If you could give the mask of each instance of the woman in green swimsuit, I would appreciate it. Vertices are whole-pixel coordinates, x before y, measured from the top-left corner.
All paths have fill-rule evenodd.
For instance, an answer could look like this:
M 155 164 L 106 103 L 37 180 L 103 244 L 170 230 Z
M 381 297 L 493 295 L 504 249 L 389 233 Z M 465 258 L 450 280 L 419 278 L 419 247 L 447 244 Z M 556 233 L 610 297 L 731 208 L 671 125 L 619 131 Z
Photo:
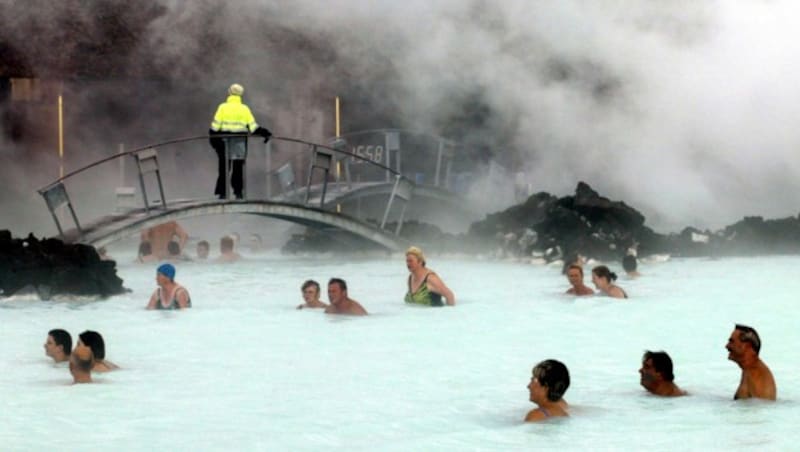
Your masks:
M 408 280 L 408 291 L 405 297 L 405 303 L 432 306 L 443 306 L 442 298 L 444 298 L 447 305 L 455 305 L 455 297 L 453 293 L 435 273 L 427 268 L 425 258 L 422 250 L 416 247 L 410 247 L 406 252 L 406 264 L 410 274 Z

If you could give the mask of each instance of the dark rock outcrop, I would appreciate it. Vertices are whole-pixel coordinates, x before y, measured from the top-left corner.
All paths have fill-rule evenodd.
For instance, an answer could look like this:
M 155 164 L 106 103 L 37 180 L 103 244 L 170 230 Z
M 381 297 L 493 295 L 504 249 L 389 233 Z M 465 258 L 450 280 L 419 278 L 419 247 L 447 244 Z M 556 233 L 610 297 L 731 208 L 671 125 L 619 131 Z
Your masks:
M 93 247 L 81 244 L 66 244 L 60 240 L 51 238 L 39 240 L 31 234 L 26 239 L 14 239 L 9 231 L 4 230 L 0 232 L 0 296 L 9 296 L 32 289 L 43 299 L 48 299 L 53 295 L 70 295 L 106 297 L 126 292 L 123 282 L 116 274 L 116 265 L 115 261 L 101 260 Z

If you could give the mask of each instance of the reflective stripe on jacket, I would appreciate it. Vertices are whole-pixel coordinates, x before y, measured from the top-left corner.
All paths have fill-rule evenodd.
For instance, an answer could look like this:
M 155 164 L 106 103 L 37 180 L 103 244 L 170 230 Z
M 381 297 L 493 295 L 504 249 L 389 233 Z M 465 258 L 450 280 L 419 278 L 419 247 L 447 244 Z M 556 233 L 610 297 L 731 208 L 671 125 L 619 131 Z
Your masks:
M 211 123 L 211 130 L 222 132 L 240 133 L 245 132 L 253 133 L 258 127 L 258 126 L 248 106 L 243 104 L 240 96 L 229 95 L 225 103 L 220 104 Z

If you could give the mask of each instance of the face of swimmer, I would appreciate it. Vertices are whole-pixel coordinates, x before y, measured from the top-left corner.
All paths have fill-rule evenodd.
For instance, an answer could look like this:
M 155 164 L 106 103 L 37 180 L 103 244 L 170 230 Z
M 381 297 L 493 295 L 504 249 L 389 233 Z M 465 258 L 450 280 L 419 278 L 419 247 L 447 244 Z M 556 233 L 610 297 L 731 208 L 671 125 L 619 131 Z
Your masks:
M 346 290 L 343 290 L 338 283 L 333 283 L 328 285 L 328 297 L 331 304 L 335 305 L 339 305 L 344 302 L 347 298 L 347 294 Z
M 63 353 L 63 346 L 57 345 L 52 335 L 48 335 L 44 347 L 47 356 L 55 359 L 58 353 Z
M 592 281 L 596 288 L 600 290 L 604 290 L 608 288 L 610 285 L 610 283 L 606 278 L 598 276 L 597 274 L 593 272 L 592 275 Z
M 583 275 L 580 269 L 574 268 L 570 268 L 567 273 L 567 277 L 570 284 L 574 287 L 580 287 L 583 283 Z
M 305 302 L 308 303 L 316 302 L 319 297 L 319 288 L 315 285 L 312 284 L 305 288 L 306 289 L 302 289 L 302 296 Z
M 532 375 L 529 383 L 527 387 L 529 391 L 529 400 L 534 403 L 539 404 L 547 400 L 547 390 L 546 386 L 541 385 L 537 378 Z
M 407 269 L 411 272 L 415 271 L 423 266 L 421 262 L 418 257 L 412 254 L 407 254 L 406 257 L 406 263 Z
M 655 387 L 656 383 L 662 378 L 660 373 L 654 367 L 652 359 L 648 358 L 643 361 L 642 366 L 639 370 L 640 376 L 640 385 L 649 390 Z

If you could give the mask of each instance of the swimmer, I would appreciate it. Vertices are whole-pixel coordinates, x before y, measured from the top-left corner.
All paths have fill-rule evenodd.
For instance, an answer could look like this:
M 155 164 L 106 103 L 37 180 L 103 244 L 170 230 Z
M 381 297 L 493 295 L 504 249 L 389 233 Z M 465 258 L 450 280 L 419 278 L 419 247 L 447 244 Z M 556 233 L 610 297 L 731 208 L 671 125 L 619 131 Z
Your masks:
M 169 310 L 191 308 L 191 300 L 187 289 L 174 281 L 176 271 L 174 266 L 168 263 L 160 265 L 157 269 L 156 280 L 158 287 L 151 296 L 146 309 L 151 310 Z
M 224 262 L 232 262 L 237 261 L 241 259 L 241 255 L 234 250 L 235 245 L 235 241 L 233 237 L 229 236 L 221 237 L 220 244 L 220 253 L 222 254 L 218 257 L 217 261 Z
M 157 261 L 157 257 L 152 254 L 152 248 L 150 242 L 144 241 L 139 244 L 138 254 L 136 262 L 141 263 L 149 263 Z
M 208 258 L 210 246 L 209 242 L 205 240 L 201 240 L 203 241 L 198 242 L 196 248 L 196 252 L 198 260 L 205 260 Z
M 437 274 L 426 267 L 426 260 L 421 248 L 411 246 L 406 252 L 406 265 L 410 273 L 408 280 L 408 291 L 405 297 L 405 302 L 411 304 L 416 304 L 430 306 L 443 306 L 442 297 L 446 299 L 446 304 L 451 306 L 455 305 L 455 298 L 453 293 L 445 284 Z
M 79 337 L 78 346 L 84 346 L 90 348 L 94 358 L 94 363 L 91 370 L 98 372 L 106 372 L 118 369 L 120 367 L 105 359 L 105 346 L 103 338 L 100 334 L 94 331 L 87 330 L 80 334 Z
M 93 353 L 90 347 L 78 344 L 71 354 L 69 365 L 70 372 L 73 377 L 73 384 L 92 383 L 91 372 L 93 366 L 94 358 Z
M 612 283 L 617 279 L 617 275 L 609 270 L 608 267 L 602 265 L 592 268 L 592 281 L 598 290 L 609 297 L 616 298 L 629 298 L 622 288 Z
M 581 266 L 576 264 L 572 264 L 568 266 L 566 273 L 568 280 L 572 287 L 566 291 L 566 294 L 581 296 L 592 295 L 594 294 L 594 290 L 585 285 L 583 281 L 583 271 Z
M 632 278 L 636 278 L 642 275 L 637 271 L 637 259 L 635 255 L 627 254 L 629 255 L 624 256 L 622 260 L 622 266 L 626 273 L 628 277 Z
M 177 237 L 180 249 L 184 249 L 188 238 L 187 232 L 175 221 L 170 221 L 144 230 L 141 234 L 141 242 L 146 241 L 150 243 L 152 252 L 158 260 L 168 257 L 168 243 Z
M 673 364 L 671 359 L 667 353 L 662 351 L 654 352 L 650 351 L 646 351 L 642 358 L 642 366 L 639 370 L 640 376 L 640 384 L 649 392 L 656 395 L 668 397 L 683 396 L 688 394 L 674 383 Z
M 328 284 L 328 294 L 330 305 L 323 311 L 327 314 L 333 314 L 356 315 L 358 316 L 367 315 L 367 312 L 360 303 L 348 297 L 347 290 L 347 286 L 345 281 L 339 278 L 331 278 Z
M 561 417 L 568 416 L 566 403 L 562 397 L 570 385 L 570 377 L 567 367 L 558 360 L 546 360 L 539 363 L 533 368 L 530 382 L 528 386 L 529 392 L 529 399 L 539 407 L 528 412 L 525 418 L 525 422 L 536 422 L 552 417 Z
M 326 308 L 329 306 L 320 300 L 320 288 L 319 283 L 313 280 L 306 280 L 301 287 L 302 296 L 305 302 L 297 306 L 297 309 L 310 308 Z
M 49 331 L 46 341 L 44 345 L 46 356 L 51 357 L 56 363 L 69 361 L 72 347 L 72 339 L 70 334 L 66 331 L 62 329 L 54 329 Z
M 776 385 L 772 373 L 765 363 L 759 357 L 761 344 L 759 336 L 755 329 L 744 325 L 736 324 L 726 346 L 729 353 L 728 359 L 734 361 L 742 370 L 740 382 L 734 396 L 734 400 L 750 398 L 757 398 L 771 400 L 776 400 Z
M 173 240 L 168 243 L 167 247 L 168 251 L 168 255 L 166 259 L 171 262 L 187 261 L 192 260 L 183 254 L 179 243 Z

